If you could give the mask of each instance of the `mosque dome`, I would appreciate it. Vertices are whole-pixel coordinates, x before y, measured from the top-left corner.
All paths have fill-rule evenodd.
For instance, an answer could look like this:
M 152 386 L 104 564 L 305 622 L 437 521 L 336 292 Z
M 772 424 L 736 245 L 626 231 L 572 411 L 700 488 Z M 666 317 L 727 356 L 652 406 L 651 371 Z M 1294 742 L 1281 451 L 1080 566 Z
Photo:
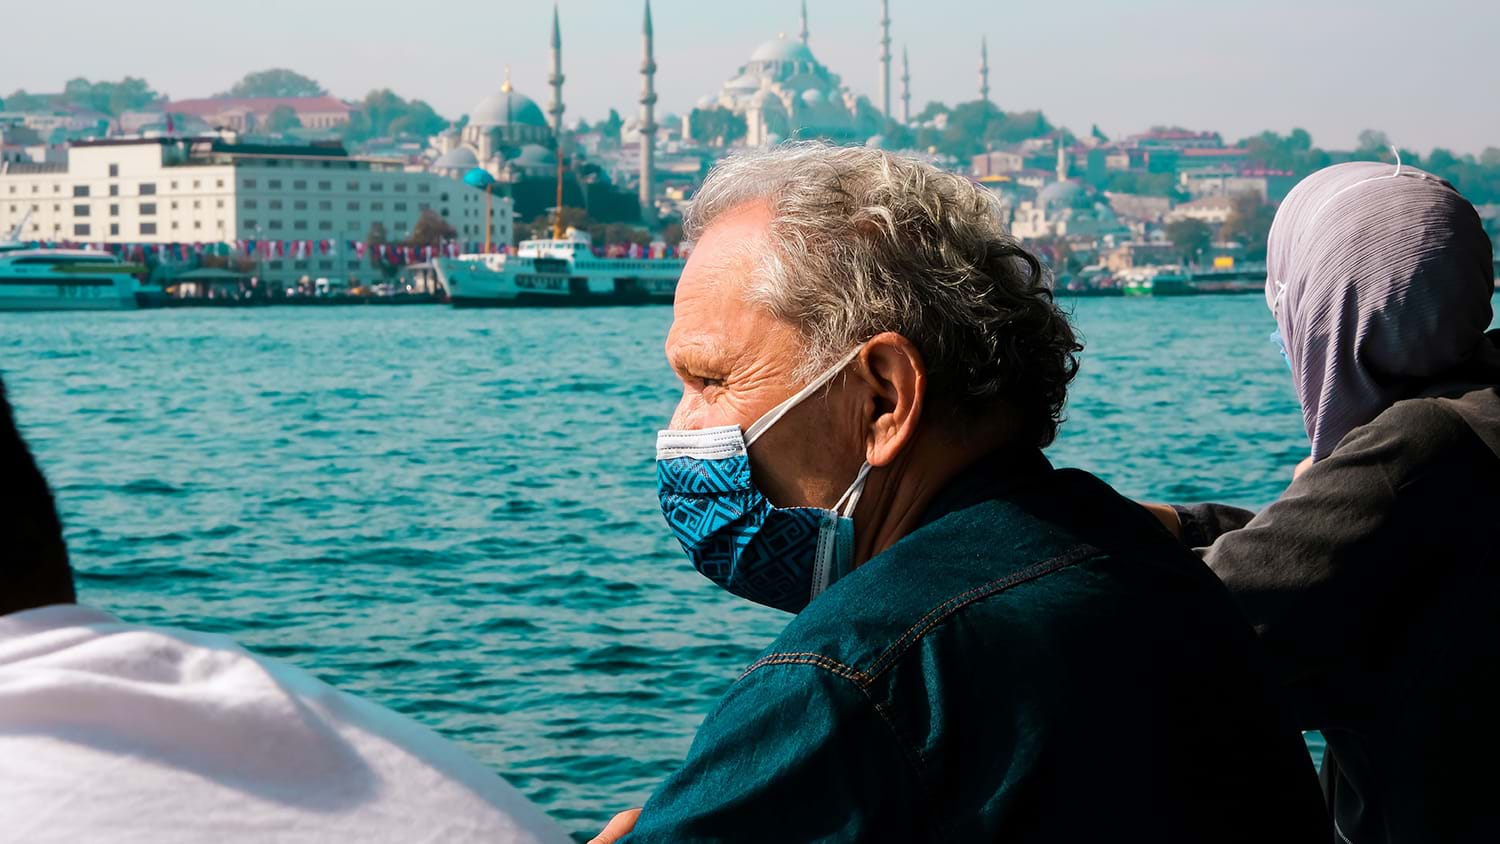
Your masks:
M 756 48 L 751 56 L 751 62 L 806 62 L 815 64 L 816 60 L 809 48 L 799 40 L 790 40 L 782 37 L 765 42 Z
M 734 92 L 752 92 L 760 87 L 760 79 L 747 73 L 739 76 L 725 84 L 725 88 Z
M 459 146 L 444 154 L 435 160 L 432 169 L 455 170 L 467 170 L 479 166 L 477 156 L 469 147 Z
M 876 134 L 867 139 L 865 146 L 872 149 L 885 149 L 887 141 L 884 135 Z
M 555 167 L 556 159 L 551 150 L 544 146 L 536 144 L 523 145 L 513 162 L 524 167 Z
M 800 95 L 802 102 L 806 105 L 812 107 L 820 106 L 827 101 L 822 92 L 814 88 L 809 88 Z
M 498 91 L 485 97 L 471 109 L 469 116 L 469 126 L 504 126 L 512 124 L 546 127 L 549 125 L 541 108 L 530 98 L 516 92 Z
M 714 108 L 718 105 L 717 99 L 710 95 L 705 95 L 698 100 L 695 107 L 700 110 L 706 110 Z
M 1045 209 L 1055 211 L 1067 209 L 1091 209 L 1094 204 L 1093 199 L 1081 184 L 1072 180 L 1054 182 L 1042 188 L 1037 197 L 1038 204 Z

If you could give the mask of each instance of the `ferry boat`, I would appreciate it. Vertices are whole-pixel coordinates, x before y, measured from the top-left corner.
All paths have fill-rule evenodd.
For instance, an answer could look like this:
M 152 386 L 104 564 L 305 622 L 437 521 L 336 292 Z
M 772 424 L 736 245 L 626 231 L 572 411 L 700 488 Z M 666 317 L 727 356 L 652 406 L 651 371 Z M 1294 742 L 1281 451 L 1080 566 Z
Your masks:
M 42 249 L 15 242 L 0 242 L 0 310 L 115 310 L 137 308 L 140 286 L 136 274 L 144 271 L 142 267 L 125 263 L 109 253 L 85 249 Z
M 522 241 L 514 254 L 471 254 L 433 260 L 433 268 L 454 307 L 615 305 L 626 304 L 671 303 L 685 260 L 678 258 L 612 258 L 594 256 L 588 235 L 569 228 L 565 237 Z
M 1264 264 L 1249 264 L 1241 267 L 1186 269 L 1175 267 L 1144 268 L 1126 278 L 1123 293 L 1128 296 L 1173 296 L 1207 294 L 1261 292 L 1265 286 L 1266 269 Z

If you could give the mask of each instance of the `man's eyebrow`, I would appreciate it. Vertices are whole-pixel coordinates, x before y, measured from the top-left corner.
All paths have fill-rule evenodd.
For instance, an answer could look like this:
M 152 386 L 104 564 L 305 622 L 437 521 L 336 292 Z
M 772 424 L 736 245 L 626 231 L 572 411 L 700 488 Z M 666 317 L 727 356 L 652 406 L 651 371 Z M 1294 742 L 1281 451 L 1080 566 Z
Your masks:
M 674 345 L 667 350 L 667 359 L 674 369 L 683 370 L 695 370 L 701 372 L 709 370 L 719 370 L 723 368 L 725 359 L 724 349 L 721 343 L 707 338 L 693 338 Z

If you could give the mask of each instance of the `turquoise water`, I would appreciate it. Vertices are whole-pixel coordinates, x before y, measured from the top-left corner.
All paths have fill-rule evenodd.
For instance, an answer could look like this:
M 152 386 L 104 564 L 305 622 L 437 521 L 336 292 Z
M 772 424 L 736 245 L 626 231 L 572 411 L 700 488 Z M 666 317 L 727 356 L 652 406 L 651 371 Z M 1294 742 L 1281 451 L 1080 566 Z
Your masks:
M 0 364 L 25 431 L 60 496 L 82 599 L 136 621 L 229 633 L 261 653 L 292 660 L 336 685 L 389 705 L 441 731 L 489 763 L 573 830 L 592 833 L 615 811 L 638 804 L 679 761 L 707 708 L 786 621 L 785 615 L 731 598 L 692 571 L 660 520 L 654 490 L 654 434 L 669 416 L 677 391 L 660 355 L 670 309 L 462 311 L 422 306 L 149 311 L 113 314 L 0 314 Z M 1267 337 L 1273 325 L 1260 296 L 1156 300 L 1084 299 L 1071 305 L 1089 348 L 1053 461 L 1091 469 L 1134 497 L 1183 501 L 1208 498 L 1259 506 L 1276 496 L 1307 449 L 1286 369 Z

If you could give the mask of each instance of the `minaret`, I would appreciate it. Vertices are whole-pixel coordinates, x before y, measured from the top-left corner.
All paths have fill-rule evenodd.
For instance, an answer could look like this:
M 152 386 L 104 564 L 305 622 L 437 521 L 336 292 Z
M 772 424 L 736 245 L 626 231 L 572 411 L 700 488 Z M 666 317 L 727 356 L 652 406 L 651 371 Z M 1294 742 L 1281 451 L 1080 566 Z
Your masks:
M 553 91 L 553 97 L 549 109 L 552 118 L 554 134 L 560 155 L 563 133 L 563 116 L 565 109 L 562 94 L 563 83 L 565 79 L 562 69 L 560 25 L 558 7 L 554 3 L 554 14 L 551 44 L 552 71 L 547 80 Z
M 642 90 L 640 99 L 641 109 L 639 128 L 640 148 L 640 201 L 642 221 L 649 226 L 654 225 L 656 221 L 654 198 L 654 163 L 655 137 L 658 127 L 654 120 L 654 104 L 658 101 L 654 88 L 654 77 L 657 67 L 654 58 L 654 38 L 650 4 L 650 0 L 645 0 L 645 10 L 643 32 Z M 804 41 L 806 35 L 804 18 Z
M 1058 181 L 1067 181 L 1069 177 L 1069 164 L 1064 142 L 1064 138 L 1061 132 L 1059 132 L 1057 144 L 1057 175 Z
M 979 90 L 982 100 L 987 102 L 990 98 L 988 54 L 987 49 L 987 39 L 982 36 L 981 45 L 981 58 L 979 68 Z
M 512 100 L 513 86 L 511 79 L 511 68 L 508 64 L 505 68 L 505 77 L 500 90 L 505 94 L 506 104 L 507 129 L 511 128 L 513 120 Z
M 889 120 L 891 116 L 891 78 L 890 25 L 889 4 L 888 0 L 882 0 L 881 8 L 882 12 L 881 21 L 882 32 L 880 60 L 881 64 L 881 84 L 882 116 Z
M 902 125 L 909 125 L 911 120 L 910 106 L 911 102 L 909 66 L 907 48 L 903 44 L 901 83 L 902 81 Z
M 809 32 L 806 0 L 802 0 L 801 7 L 801 29 L 800 36 L 801 40 L 804 45 L 808 44 L 809 40 Z

